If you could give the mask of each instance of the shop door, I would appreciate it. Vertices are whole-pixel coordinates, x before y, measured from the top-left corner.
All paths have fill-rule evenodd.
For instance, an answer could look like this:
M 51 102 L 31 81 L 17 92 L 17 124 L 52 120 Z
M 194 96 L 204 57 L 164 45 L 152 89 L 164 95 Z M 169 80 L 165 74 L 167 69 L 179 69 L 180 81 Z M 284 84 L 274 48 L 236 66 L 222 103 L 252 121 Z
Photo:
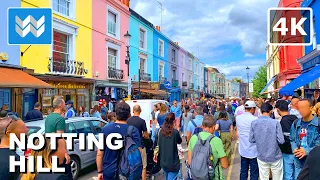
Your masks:
M 23 96 L 23 112 L 22 117 L 24 121 L 25 119 L 25 117 L 28 112 L 29 111 L 33 109 L 34 107 L 34 105 L 36 101 L 36 95 L 35 91 L 31 91 L 31 92 L 24 93 Z
M 11 90 L 9 89 L 0 89 L 0 108 L 5 104 L 7 104 L 8 105 L 10 110 L 11 110 Z

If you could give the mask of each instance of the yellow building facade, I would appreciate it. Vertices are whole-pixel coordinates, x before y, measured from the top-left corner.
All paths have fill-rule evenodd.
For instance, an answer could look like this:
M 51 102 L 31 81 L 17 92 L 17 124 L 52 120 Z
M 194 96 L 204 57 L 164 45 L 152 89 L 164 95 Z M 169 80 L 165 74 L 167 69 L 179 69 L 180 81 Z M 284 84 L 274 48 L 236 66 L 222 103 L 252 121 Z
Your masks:
M 92 0 L 21 0 L 21 7 L 32 8 L 52 8 L 53 14 L 53 40 L 52 45 L 20 45 L 20 51 L 25 53 L 21 54 L 20 62 L 21 66 L 34 70 L 34 76 L 52 85 L 55 89 L 38 89 L 38 101 L 42 102 L 45 115 L 52 107 L 52 101 L 55 96 L 63 96 L 66 101 L 70 100 L 74 102 L 74 108 L 77 109 L 82 106 L 89 110 L 91 106 L 93 86 L 94 82 L 92 78 Z

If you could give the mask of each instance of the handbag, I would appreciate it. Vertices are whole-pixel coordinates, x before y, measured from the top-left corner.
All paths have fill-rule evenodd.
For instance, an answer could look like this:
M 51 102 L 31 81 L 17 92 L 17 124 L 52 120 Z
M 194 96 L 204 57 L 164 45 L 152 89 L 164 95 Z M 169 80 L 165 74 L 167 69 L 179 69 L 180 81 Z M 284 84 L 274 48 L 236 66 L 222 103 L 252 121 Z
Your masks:
M 158 132 L 157 146 L 154 148 L 154 156 L 158 157 L 159 153 L 159 137 L 161 129 L 161 127 Z

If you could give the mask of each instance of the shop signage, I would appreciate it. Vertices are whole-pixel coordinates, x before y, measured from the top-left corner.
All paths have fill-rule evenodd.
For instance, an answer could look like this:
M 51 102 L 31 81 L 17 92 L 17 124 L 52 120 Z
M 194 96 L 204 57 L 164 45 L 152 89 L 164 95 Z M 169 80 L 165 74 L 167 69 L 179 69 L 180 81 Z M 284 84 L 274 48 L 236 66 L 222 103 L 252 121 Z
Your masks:
M 305 63 L 302 64 L 303 70 L 307 69 L 311 67 L 313 67 L 318 64 L 320 63 L 320 56 L 318 56 L 310 60 Z
M 154 83 L 151 83 L 151 89 L 158 90 L 160 89 L 160 83 L 156 83 L 158 82 Z
M 56 87 L 54 88 L 63 89 L 86 89 L 88 88 L 87 85 L 76 84 L 64 83 L 49 83 L 50 85 Z

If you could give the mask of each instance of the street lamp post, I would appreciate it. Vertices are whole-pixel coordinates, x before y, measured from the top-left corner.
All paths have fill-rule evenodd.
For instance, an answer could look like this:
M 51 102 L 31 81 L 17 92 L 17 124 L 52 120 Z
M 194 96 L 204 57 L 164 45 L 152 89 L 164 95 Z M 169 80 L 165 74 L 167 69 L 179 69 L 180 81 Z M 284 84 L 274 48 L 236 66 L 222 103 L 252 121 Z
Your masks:
M 126 42 L 127 52 L 126 50 L 127 54 L 126 57 L 125 64 L 127 64 L 128 78 L 128 100 L 131 100 L 131 81 L 129 69 L 130 69 L 130 52 L 129 47 L 130 49 L 130 40 L 131 36 L 128 32 L 127 30 L 127 32 L 124 36 L 124 37 L 126 41 L 125 44 Z
M 247 65 L 246 72 L 247 70 L 247 74 L 248 86 L 248 92 L 247 90 L 248 95 L 246 96 L 249 96 L 249 71 L 250 69 Z

